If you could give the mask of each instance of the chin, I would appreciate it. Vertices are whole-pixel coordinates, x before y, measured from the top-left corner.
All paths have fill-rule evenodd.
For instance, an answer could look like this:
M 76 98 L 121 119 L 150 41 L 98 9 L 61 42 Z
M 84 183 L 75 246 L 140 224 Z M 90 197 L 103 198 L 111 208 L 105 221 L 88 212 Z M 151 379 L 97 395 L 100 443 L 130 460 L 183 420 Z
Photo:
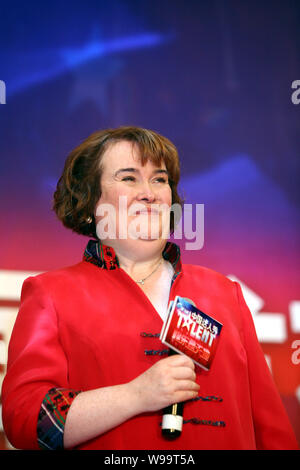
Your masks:
M 136 240 L 134 241 L 138 242 L 138 241 L 145 244 L 147 243 L 147 245 L 160 246 L 164 245 L 164 244 L 168 241 L 162 238 L 156 238 L 144 237 L 140 237 Z

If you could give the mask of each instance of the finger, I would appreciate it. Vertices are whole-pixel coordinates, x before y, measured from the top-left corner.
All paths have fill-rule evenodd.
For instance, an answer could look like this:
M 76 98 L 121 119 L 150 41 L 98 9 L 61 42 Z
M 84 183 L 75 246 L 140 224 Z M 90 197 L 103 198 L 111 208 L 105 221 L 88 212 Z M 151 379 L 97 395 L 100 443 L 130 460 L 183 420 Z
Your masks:
M 185 355 L 179 354 L 178 354 L 171 356 L 166 359 L 170 359 L 170 365 L 175 366 L 180 366 L 180 365 L 184 366 L 189 367 L 194 370 L 195 369 L 195 365 L 193 361 L 188 357 Z
M 198 391 L 185 390 L 181 390 L 176 392 L 175 392 L 173 396 L 174 397 L 172 401 L 174 403 L 178 403 L 193 399 L 194 397 L 195 399 L 198 395 Z
M 172 376 L 176 379 L 189 379 L 195 382 L 197 377 L 195 371 L 189 367 L 185 366 L 181 366 L 179 367 L 174 367 L 172 371 Z
M 200 388 L 200 385 L 193 381 L 189 380 L 177 380 L 176 383 L 176 389 L 177 391 L 181 390 L 194 391 L 198 392 Z

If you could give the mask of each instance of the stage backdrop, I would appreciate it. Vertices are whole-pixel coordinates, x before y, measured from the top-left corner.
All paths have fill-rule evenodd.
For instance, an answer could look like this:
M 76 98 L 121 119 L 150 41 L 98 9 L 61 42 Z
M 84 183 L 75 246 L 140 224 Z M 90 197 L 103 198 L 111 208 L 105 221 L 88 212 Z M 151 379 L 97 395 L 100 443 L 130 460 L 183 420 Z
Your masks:
M 204 244 L 200 250 L 186 250 L 185 241 L 180 242 L 184 262 L 208 266 L 240 282 L 248 305 L 252 313 L 259 340 L 300 443 L 300 382 L 299 193 L 298 189 L 300 112 L 299 25 L 299 2 L 290 0 L 268 2 L 223 0 L 207 1 L 103 1 L 95 0 L 64 2 L 53 0 L 42 2 L 3 2 L 0 13 L 0 193 L 1 215 L 0 250 L 0 365 L 1 383 L 5 372 L 8 342 L 17 312 L 22 281 L 29 275 L 75 263 L 81 259 L 83 250 L 88 240 L 64 229 L 51 211 L 51 198 L 68 152 L 84 138 L 97 129 L 122 125 L 137 125 L 155 130 L 169 137 L 178 147 L 182 163 L 181 193 L 190 204 L 204 204 Z M 10 448 L 2 429 L 0 448 Z

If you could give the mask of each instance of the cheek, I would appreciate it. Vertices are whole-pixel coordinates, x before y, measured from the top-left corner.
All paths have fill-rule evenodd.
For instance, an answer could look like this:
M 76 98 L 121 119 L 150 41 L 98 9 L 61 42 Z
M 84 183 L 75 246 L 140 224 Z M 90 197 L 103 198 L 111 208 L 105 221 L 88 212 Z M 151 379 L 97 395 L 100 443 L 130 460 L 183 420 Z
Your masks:
M 163 191 L 161 195 L 161 197 L 164 203 L 167 203 L 170 207 L 172 203 L 172 191 L 170 186 L 167 186 Z
M 103 216 L 99 215 L 104 212 L 104 205 L 108 207 L 113 205 L 114 210 L 111 211 L 111 216 L 119 214 L 120 202 L 120 196 L 126 197 L 125 202 L 123 198 L 121 201 L 121 205 L 124 209 L 124 203 L 128 208 L 134 198 L 134 196 L 130 190 L 122 185 L 118 185 L 114 184 L 111 188 L 106 186 L 102 188 L 102 192 L 100 198 L 96 204 L 95 209 L 95 214 L 96 224 Z M 102 211 L 99 209 L 102 205 Z
M 123 185 L 114 184 L 110 187 L 106 187 L 102 188 L 102 191 L 101 196 L 97 204 L 98 205 L 99 204 L 108 203 L 114 205 L 117 209 L 119 202 L 119 197 L 122 196 L 127 196 L 128 200 L 131 196 L 131 192 Z

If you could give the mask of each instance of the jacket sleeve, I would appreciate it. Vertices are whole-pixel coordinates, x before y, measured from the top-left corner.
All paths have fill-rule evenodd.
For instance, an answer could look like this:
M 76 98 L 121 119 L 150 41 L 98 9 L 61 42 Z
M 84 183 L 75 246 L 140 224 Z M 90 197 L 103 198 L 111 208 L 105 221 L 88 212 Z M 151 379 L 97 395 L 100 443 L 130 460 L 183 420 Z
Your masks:
M 67 412 L 72 402 L 80 391 L 70 389 L 68 385 L 68 366 L 66 357 L 59 338 L 59 332 L 56 312 L 50 294 L 44 290 L 40 277 L 36 276 L 25 280 L 22 289 L 20 307 L 9 344 L 7 369 L 2 388 L 2 413 L 4 429 L 8 439 L 16 449 L 34 449 L 47 448 L 47 441 L 53 444 L 51 448 L 63 448 L 63 431 Z M 54 437 L 53 430 L 60 430 Z
M 248 362 L 249 383 L 251 396 L 252 411 L 256 440 L 257 449 L 262 450 L 299 450 L 296 438 L 270 371 L 265 359 L 262 349 L 258 341 L 251 313 L 244 299 L 240 285 L 235 281 L 242 318 L 244 339 Z

